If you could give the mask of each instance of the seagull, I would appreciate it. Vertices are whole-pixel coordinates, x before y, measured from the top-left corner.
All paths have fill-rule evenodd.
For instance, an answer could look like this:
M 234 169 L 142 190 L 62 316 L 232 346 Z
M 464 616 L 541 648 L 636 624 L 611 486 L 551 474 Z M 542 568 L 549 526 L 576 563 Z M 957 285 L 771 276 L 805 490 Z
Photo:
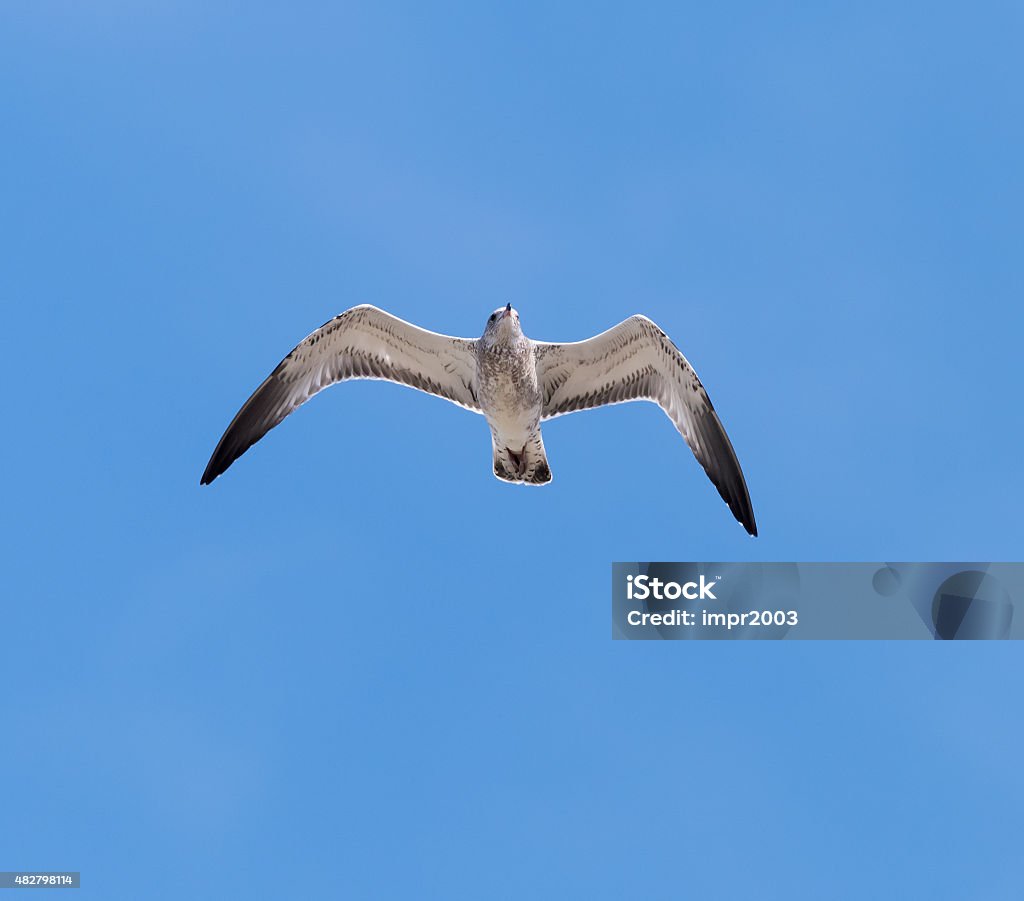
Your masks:
M 752 537 L 758 534 L 747 487 L 736 455 L 704 387 L 686 358 L 654 321 L 638 314 L 585 341 L 563 344 L 534 341 L 523 335 L 518 312 L 509 304 L 492 312 L 480 339 L 452 337 L 428 331 L 370 305 L 359 305 L 338 315 L 299 343 L 279 364 L 240 409 L 221 438 L 201 478 L 201 485 L 210 484 L 249 448 L 306 401 L 325 388 L 349 379 L 380 379 L 399 383 L 442 398 L 484 416 L 491 430 L 494 476 L 506 482 L 541 486 L 552 480 L 541 432 L 541 421 L 581 410 L 636 400 L 653 401 L 667 414 L 734 515 Z

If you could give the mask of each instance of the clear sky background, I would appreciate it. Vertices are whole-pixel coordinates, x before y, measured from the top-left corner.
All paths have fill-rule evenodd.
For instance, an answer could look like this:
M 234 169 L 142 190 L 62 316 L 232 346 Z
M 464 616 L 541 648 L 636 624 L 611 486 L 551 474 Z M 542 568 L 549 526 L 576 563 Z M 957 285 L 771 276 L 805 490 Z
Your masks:
M 1019 898 L 1023 809 L 1020 645 L 611 642 L 608 564 L 614 560 L 1002 560 L 1022 557 L 1021 301 L 1024 296 L 1024 17 L 1019 3 L 387 4 L 7 0 L 0 9 L 0 278 L 5 409 L 0 630 L 0 868 L 81 869 L 83 898 L 494 897 Z M 444 333 L 478 336 L 491 310 L 511 300 L 532 338 L 577 341 L 643 311 L 670 333 L 701 375 L 743 462 L 762 537 L 748 539 L 658 409 L 635 404 L 565 417 L 544 427 L 555 482 L 540 491 L 495 481 L 485 421 L 442 401 L 380 382 L 347 383 L 315 399 L 205 489 L 198 476 L 235 410 L 293 344 L 336 313 L 365 301 Z

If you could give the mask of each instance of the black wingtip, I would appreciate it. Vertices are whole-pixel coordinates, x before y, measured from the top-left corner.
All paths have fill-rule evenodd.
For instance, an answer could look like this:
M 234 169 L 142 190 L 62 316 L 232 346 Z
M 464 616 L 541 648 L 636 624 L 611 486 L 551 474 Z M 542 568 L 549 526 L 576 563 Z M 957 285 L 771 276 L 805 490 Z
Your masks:
M 740 474 L 742 493 L 741 497 L 731 497 L 724 487 L 719 489 L 721 496 L 726 502 L 735 519 L 751 537 L 758 537 L 758 531 L 757 526 L 749 496 L 746 491 L 745 482 L 742 482 L 742 474 Z
M 218 462 L 216 453 L 209 462 L 200 479 L 200 486 L 210 485 L 223 471 L 223 469 L 215 467 L 215 462 Z
M 748 496 L 735 507 L 731 502 L 729 505 L 733 512 L 736 519 L 750 536 L 756 538 L 758 535 L 758 531 L 752 508 Z
M 209 485 L 225 471 L 227 467 L 223 465 L 223 461 L 215 455 L 208 464 L 201 478 L 200 483 L 201 486 Z

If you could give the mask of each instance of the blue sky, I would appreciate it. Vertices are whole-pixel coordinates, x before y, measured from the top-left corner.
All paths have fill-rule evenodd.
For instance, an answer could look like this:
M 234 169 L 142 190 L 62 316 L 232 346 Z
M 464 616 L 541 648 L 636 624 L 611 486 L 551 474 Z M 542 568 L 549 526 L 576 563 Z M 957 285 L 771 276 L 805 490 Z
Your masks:
M 1018 844 L 1024 802 L 1015 696 L 1024 668 L 1012 645 L 612 643 L 609 634 L 611 560 L 1011 560 L 1021 557 L 1020 374 L 1024 122 L 1019 3 L 519 5 L 11 2 L 0 10 L 2 369 L 7 390 L 0 723 L 0 868 L 81 869 L 84 897 L 1019 897 Z M 555 482 L 534 492 L 495 481 L 484 421 L 439 400 L 379 382 L 341 385 L 301 410 L 207 489 L 197 479 L 233 412 L 294 343 L 340 310 L 367 301 L 438 331 L 476 337 L 492 309 L 511 300 L 535 339 L 577 341 L 640 311 L 657 320 L 690 358 L 715 401 L 745 469 L 762 537 L 746 537 L 657 408 L 635 404 L 562 418 L 544 428 Z

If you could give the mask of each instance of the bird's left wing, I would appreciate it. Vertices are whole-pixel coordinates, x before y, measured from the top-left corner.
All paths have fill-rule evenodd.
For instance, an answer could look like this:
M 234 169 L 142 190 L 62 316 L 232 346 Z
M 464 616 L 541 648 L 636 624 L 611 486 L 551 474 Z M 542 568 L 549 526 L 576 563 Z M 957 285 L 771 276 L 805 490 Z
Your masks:
M 451 337 L 424 330 L 373 306 L 361 305 L 344 312 L 314 332 L 293 349 L 240 409 L 218 444 L 202 476 L 201 484 L 209 484 L 260 438 L 311 397 L 328 386 L 349 379 L 385 379 L 441 397 L 472 410 L 480 411 L 476 389 L 475 340 Z
M 737 520 L 753 535 L 758 534 L 747 487 L 736 454 L 704 388 L 688 361 L 662 330 L 648 318 L 637 314 L 596 337 L 570 344 L 535 343 L 538 375 L 543 399 L 542 419 L 549 418 L 584 409 L 636 400 L 647 400 L 658 404 L 680 432 Z

